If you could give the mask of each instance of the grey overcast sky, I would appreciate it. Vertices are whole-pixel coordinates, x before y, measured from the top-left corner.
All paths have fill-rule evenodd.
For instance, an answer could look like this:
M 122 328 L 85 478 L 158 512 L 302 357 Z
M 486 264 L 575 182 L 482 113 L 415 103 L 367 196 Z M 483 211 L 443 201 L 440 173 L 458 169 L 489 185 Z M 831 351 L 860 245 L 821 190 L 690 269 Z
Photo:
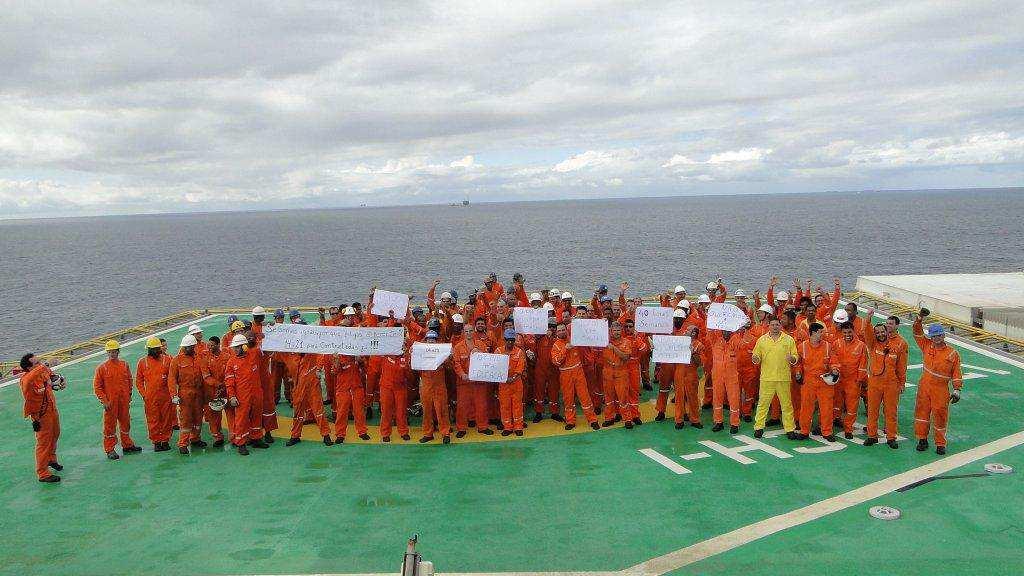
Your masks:
M 0 12 L 0 217 L 11 216 L 429 203 L 438 202 L 841 190 L 1018 186 L 1024 184 L 1024 1 L 685 2 L 386 2 L 13 2 L 4 0 Z

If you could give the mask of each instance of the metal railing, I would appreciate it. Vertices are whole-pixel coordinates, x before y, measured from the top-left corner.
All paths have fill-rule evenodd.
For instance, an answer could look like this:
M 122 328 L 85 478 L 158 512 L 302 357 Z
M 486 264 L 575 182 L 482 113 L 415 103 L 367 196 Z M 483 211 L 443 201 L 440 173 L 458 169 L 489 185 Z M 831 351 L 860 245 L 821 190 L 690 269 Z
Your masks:
M 1011 338 L 979 328 L 975 326 L 932 313 L 928 317 L 928 322 L 937 322 L 948 328 L 951 333 L 989 347 L 997 349 L 1024 357 L 1024 341 Z M 852 291 L 843 294 L 845 300 L 854 302 L 862 309 L 867 306 L 885 314 L 908 318 L 910 314 L 918 312 L 920 308 L 873 294 L 857 291 Z

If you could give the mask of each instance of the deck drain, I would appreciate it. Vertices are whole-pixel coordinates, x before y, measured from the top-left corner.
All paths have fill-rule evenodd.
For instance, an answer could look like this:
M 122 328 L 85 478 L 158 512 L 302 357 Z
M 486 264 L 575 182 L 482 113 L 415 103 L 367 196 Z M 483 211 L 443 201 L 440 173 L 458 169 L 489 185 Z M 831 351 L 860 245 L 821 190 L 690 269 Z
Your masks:
M 989 463 L 984 465 L 984 469 L 988 472 L 994 474 L 1008 474 L 1013 472 L 1013 468 L 1011 466 L 999 463 Z
M 901 513 L 899 509 L 887 506 L 874 506 L 869 509 L 869 514 L 876 519 L 885 520 L 895 520 L 901 518 Z

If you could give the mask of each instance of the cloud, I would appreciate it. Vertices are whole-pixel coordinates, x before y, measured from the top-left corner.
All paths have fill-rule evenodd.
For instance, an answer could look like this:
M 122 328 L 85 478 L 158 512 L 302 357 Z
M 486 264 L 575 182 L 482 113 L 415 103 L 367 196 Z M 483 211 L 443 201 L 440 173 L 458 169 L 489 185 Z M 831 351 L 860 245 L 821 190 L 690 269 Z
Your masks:
M 658 1 L 627 6 L 614 2 L 437 3 L 385 1 L 366 6 L 331 3 L 113 5 L 75 1 L 59 11 L 27 2 L 8 7 L 0 29 L 0 215 L 90 211 L 101 212 L 437 202 L 476 200 L 786 191 L 899 186 L 999 186 L 1022 182 L 1024 5 L 996 0 L 952 4 L 915 0 L 822 6 L 708 1 L 685 4 Z

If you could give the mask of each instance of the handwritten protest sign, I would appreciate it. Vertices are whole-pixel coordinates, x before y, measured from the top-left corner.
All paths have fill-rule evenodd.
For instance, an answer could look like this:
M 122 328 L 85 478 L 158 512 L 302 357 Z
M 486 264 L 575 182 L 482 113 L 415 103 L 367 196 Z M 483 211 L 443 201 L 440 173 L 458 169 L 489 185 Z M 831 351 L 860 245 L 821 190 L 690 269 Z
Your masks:
M 634 319 L 636 332 L 658 334 L 671 334 L 673 327 L 673 308 L 667 307 L 640 306 L 636 310 Z
M 691 336 L 652 335 L 653 346 L 651 358 L 651 362 L 671 364 L 691 364 L 692 347 Z
M 523 334 L 546 334 L 547 330 L 547 323 L 548 315 L 546 310 L 542 308 L 516 307 L 513 310 L 513 318 L 516 333 Z
M 448 343 L 413 343 L 411 353 L 411 370 L 436 370 L 451 354 L 452 348 L 452 344 Z
M 334 354 L 368 356 L 401 354 L 404 343 L 404 327 L 385 328 L 343 327 L 319 326 L 296 324 L 275 324 L 264 328 L 264 338 L 261 345 L 263 351 L 299 352 L 323 354 Z
M 706 325 L 706 329 L 714 329 L 730 331 L 736 331 L 750 320 L 743 311 L 733 304 L 725 303 L 712 303 L 708 310 Z
M 573 319 L 571 325 L 571 338 L 570 342 L 573 346 L 596 347 L 607 347 L 609 340 L 608 320 L 604 319 Z
M 479 382 L 492 382 L 501 383 L 506 382 L 508 378 L 509 362 L 509 356 L 504 354 L 494 354 L 488 353 L 476 352 L 470 355 L 470 359 L 468 375 L 468 380 Z
M 401 320 L 405 318 L 406 313 L 409 303 L 409 295 L 379 289 L 375 289 L 373 295 L 373 304 L 370 312 L 375 315 L 385 317 L 389 316 L 389 311 L 393 310 L 396 319 Z

